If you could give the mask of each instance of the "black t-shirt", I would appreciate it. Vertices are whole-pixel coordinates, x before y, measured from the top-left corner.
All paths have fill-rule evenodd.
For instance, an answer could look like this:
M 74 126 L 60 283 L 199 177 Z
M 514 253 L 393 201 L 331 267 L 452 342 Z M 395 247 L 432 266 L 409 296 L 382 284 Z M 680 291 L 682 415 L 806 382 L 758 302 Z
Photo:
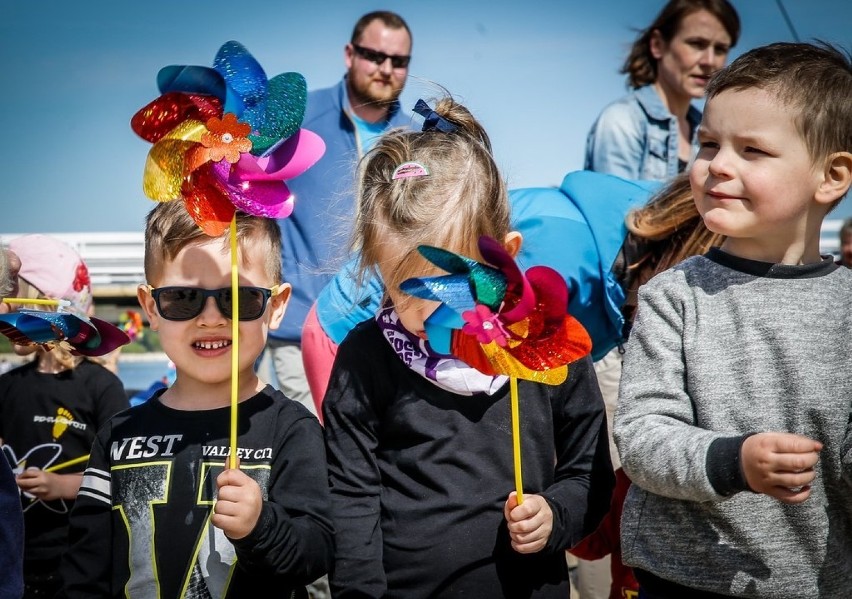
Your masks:
M 16 472 L 32 467 L 43 469 L 89 454 L 97 430 L 113 415 L 130 405 L 120 378 L 100 365 L 84 359 L 76 368 L 56 374 L 40 373 L 35 360 L 0 376 L 0 436 L 4 440 L 3 452 Z M 40 562 L 42 568 L 55 568 L 66 544 L 68 516 L 73 501 L 59 500 L 45 502 L 22 494 L 25 523 L 25 559 L 29 562 Z M 57 470 L 58 475 L 83 471 L 86 465 L 84 461 L 75 465 Z

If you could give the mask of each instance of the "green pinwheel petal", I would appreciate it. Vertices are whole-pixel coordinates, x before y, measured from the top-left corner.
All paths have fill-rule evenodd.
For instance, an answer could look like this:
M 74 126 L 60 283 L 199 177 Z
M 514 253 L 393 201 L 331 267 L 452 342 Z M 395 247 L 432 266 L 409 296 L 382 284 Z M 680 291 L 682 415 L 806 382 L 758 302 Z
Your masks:
M 281 141 L 288 138 L 300 129 L 306 107 L 307 87 L 304 77 L 296 72 L 281 73 L 269 80 L 266 100 L 261 106 L 246 110 L 243 119 L 253 124 L 253 131 L 249 138 L 252 142 L 252 155 L 261 155 Z

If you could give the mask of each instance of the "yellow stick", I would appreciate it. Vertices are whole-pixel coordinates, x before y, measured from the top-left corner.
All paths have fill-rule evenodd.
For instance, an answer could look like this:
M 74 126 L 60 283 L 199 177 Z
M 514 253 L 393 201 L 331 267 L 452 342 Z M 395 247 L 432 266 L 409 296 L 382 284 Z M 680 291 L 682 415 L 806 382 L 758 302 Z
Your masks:
M 21 304 L 45 305 L 56 306 L 66 306 L 71 304 L 68 300 L 61 300 L 38 298 L 8 298 L 8 297 L 1 300 L 6 303 Z
M 523 503 L 523 493 L 520 440 L 519 419 L 519 404 L 518 399 L 517 378 L 514 376 L 510 376 L 510 392 L 512 421 L 513 451 L 517 500 L 519 505 Z
M 232 318 L 232 341 L 231 382 L 230 445 L 229 468 L 237 468 L 237 436 L 238 396 L 239 388 L 238 384 L 239 362 L 239 303 L 238 252 L 236 218 L 235 212 L 230 225 L 231 263 Z
M 44 469 L 45 472 L 51 472 L 65 468 L 88 460 L 91 455 L 87 454 L 77 458 L 71 459 L 59 464 L 54 465 Z

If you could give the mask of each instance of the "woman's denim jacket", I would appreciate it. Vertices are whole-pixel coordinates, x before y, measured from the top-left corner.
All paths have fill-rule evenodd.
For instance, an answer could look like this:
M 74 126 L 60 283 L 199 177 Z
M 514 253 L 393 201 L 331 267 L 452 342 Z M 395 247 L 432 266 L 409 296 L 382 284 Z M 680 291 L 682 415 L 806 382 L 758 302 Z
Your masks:
M 587 137 L 584 169 L 607 173 L 633 180 L 667 180 L 678 173 L 678 133 L 677 118 L 669 112 L 651 84 L 636 89 L 626 96 L 605 107 L 592 127 Z M 692 137 L 693 156 L 697 147 L 695 134 L 702 114 L 695 106 L 690 106 L 687 116 Z

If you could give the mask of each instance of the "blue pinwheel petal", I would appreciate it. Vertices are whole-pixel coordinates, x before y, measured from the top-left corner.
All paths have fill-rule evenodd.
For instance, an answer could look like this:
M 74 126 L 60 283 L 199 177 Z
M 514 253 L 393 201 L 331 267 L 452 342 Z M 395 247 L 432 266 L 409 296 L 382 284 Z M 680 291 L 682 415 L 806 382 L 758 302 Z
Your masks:
M 213 68 L 201 66 L 183 65 L 172 65 L 161 68 L 157 76 L 157 84 L 161 94 L 176 92 L 199 94 L 214 96 L 224 103 L 226 98 L 226 86 L 222 75 Z
M 415 278 L 406 280 L 400 285 L 400 289 L 404 292 L 419 298 L 435 301 L 439 301 L 447 305 L 454 310 L 460 313 L 474 308 L 476 303 L 470 283 L 470 276 L 466 273 L 461 273 L 425 278 Z
M 451 354 L 451 344 L 453 331 L 456 329 L 461 329 L 464 324 L 464 320 L 460 314 L 447 306 L 442 304 L 428 317 L 424 325 L 429 341 L 429 345 L 437 352 L 448 355 Z
M 79 331 L 79 321 L 74 321 L 72 315 L 59 313 L 28 310 L 19 310 L 19 311 L 0 315 L 0 332 L 14 342 L 20 344 L 45 343 L 75 336 Z
M 487 305 L 493 310 L 497 310 L 504 299 L 507 287 L 505 274 L 498 269 L 464 256 L 431 246 L 419 246 L 418 249 L 425 258 L 440 268 L 451 273 L 468 273 L 468 283 L 472 288 L 476 302 Z
M 15 344 L 40 344 L 63 341 L 71 345 L 78 354 L 89 356 L 96 356 L 105 354 L 130 341 L 126 333 L 110 323 L 96 318 L 89 319 L 75 314 L 63 312 L 49 312 L 29 310 L 20 310 L 16 312 L 0 315 L 0 333 L 8 337 Z
M 226 86 L 226 94 L 224 112 L 232 112 L 242 120 L 250 123 L 255 129 L 255 123 L 241 116 L 247 110 L 252 109 L 265 102 L 267 93 L 267 77 L 261 65 L 240 42 L 229 41 L 221 46 L 214 59 L 214 68 L 224 79 Z

